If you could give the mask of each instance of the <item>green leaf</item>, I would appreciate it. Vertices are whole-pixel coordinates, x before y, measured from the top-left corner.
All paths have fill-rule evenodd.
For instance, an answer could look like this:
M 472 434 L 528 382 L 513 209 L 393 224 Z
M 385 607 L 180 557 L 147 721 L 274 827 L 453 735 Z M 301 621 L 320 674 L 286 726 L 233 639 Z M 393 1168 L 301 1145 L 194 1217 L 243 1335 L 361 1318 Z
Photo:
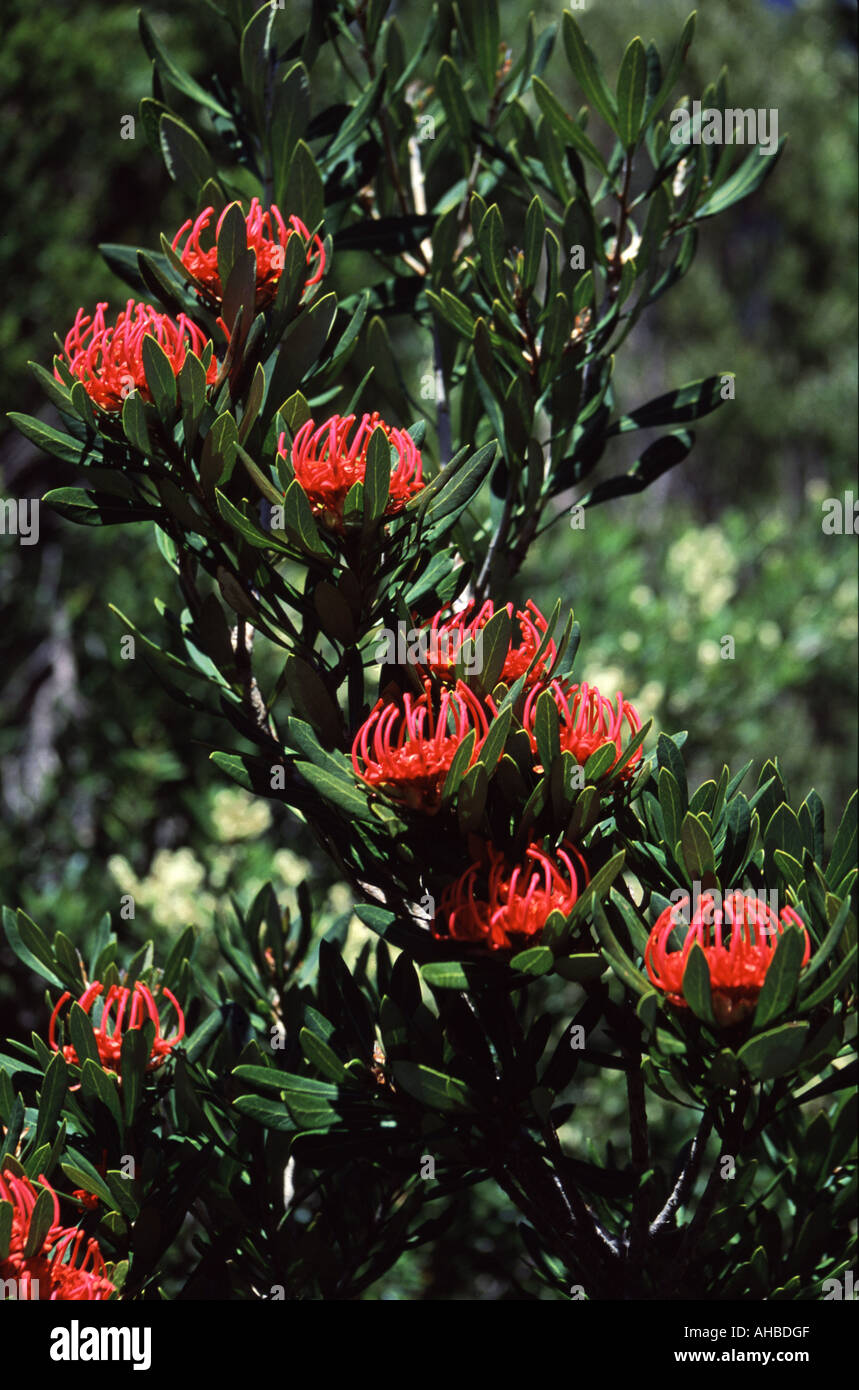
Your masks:
M 576 149 L 606 177 L 610 177 L 608 168 L 600 153 L 579 124 L 568 116 L 549 87 L 536 76 L 532 80 L 532 87 L 537 104 L 550 127 L 569 145 Z M 563 174 L 562 182 L 566 186 L 568 182 L 568 175 L 559 170 L 559 177 Z
M 441 59 L 436 69 L 435 78 L 435 86 L 444 109 L 456 145 L 461 148 L 465 157 L 470 146 L 470 137 L 471 115 L 463 88 L 461 74 L 450 57 L 445 54 Z
M 769 1023 L 786 1011 L 795 996 L 805 945 L 804 933 L 794 926 L 787 926 L 778 939 L 772 960 L 767 970 L 762 989 L 757 1002 L 753 1023 L 755 1029 Z
M 175 416 L 177 401 L 177 383 L 172 364 L 161 346 L 153 335 L 147 332 L 142 339 L 141 351 L 146 380 L 159 416 L 165 425 L 171 425 Z
M 39 1253 L 54 1222 L 54 1197 L 46 1188 L 42 1188 L 37 1197 L 27 1225 L 27 1236 L 23 1250 L 24 1259 L 31 1259 Z
M 306 66 L 300 60 L 292 66 L 273 87 L 270 132 L 274 202 L 280 207 L 289 207 L 286 197 L 289 171 L 298 140 L 303 136 L 310 118 L 311 107 L 309 75 Z
M 225 210 L 217 238 L 217 269 L 222 288 L 227 286 L 235 263 L 247 253 L 247 225 L 245 216 L 239 203 L 234 201 Z
M 529 294 L 536 281 L 543 252 L 546 226 L 545 211 L 539 195 L 535 195 L 530 204 L 526 215 L 522 283 L 524 293 Z
M 391 473 L 391 446 L 388 438 L 381 426 L 377 426 L 371 434 L 367 449 L 363 492 L 364 526 L 368 528 L 384 514 L 389 497 Z
M 135 390 L 128 394 L 123 404 L 121 415 L 123 431 L 130 444 L 146 457 L 151 451 L 151 444 L 146 416 L 146 410 L 139 392 Z
M 853 980 L 856 972 L 856 963 L 858 947 L 855 943 L 841 962 L 823 981 L 814 991 L 802 998 L 802 1012 L 809 1012 L 823 1004 L 849 980 Z
M 811 980 L 833 953 L 844 931 L 851 914 L 849 900 L 845 900 L 840 906 L 831 923 L 822 942 L 811 958 L 803 973 L 800 989 L 801 996 L 809 992 Z
M 363 137 L 366 132 L 370 121 L 382 103 L 387 75 L 383 67 L 374 79 L 366 84 L 363 92 L 325 152 L 326 163 L 343 152 L 358 137 Z
M 723 377 L 733 377 L 733 373 L 728 372 L 690 383 L 683 387 L 654 399 L 631 413 L 612 422 L 606 433 L 610 436 L 632 430 L 695 420 L 711 412 L 724 403 L 721 393 L 723 385 Z
M 170 57 L 159 41 L 144 13 L 140 11 L 139 18 L 140 35 L 144 47 L 156 66 L 161 77 L 194 102 L 204 106 L 225 120 L 232 121 L 231 113 L 177 64 Z
M 330 553 L 320 537 L 307 495 L 297 479 L 293 479 L 286 491 L 283 503 L 284 511 L 284 528 L 302 547 L 313 555 L 330 558 Z
M 299 1034 L 299 1043 L 306 1059 L 332 1081 L 340 1083 L 348 1080 L 348 1074 L 345 1067 L 334 1051 L 310 1029 L 303 1027 Z
M 303 140 L 298 140 L 290 165 L 284 202 L 291 215 L 297 215 L 303 220 L 311 233 L 322 221 L 324 214 L 324 187 L 318 167 L 308 146 Z
M 271 549 L 276 543 L 272 537 L 262 532 L 254 523 L 235 507 L 221 491 L 215 488 L 215 498 L 219 512 L 229 526 L 249 544 L 259 549 Z
M 541 976 L 550 972 L 554 964 L 554 956 L 552 950 L 547 946 L 535 946 L 522 951 L 511 958 L 510 963 L 511 968 L 528 975 Z
M 470 987 L 468 976 L 464 968 L 460 963 L 454 961 L 446 962 L 433 962 L 423 965 L 420 970 L 420 974 L 427 984 L 435 988 L 466 990 Z
M 632 963 L 622 948 L 610 926 L 606 914 L 595 895 L 593 901 L 593 921 L 607 960 L 611 967 L 627 987 L 643 996 L 653 991 L 652 983 Z
M 491 724 L 487 735 L 479 751 L 478 762 L 486 769 L 487 773 L 491 775 L 495 768 L 502 753 L 509 731 L 513 712 L 511 706 L 506 706 Z
M 635 37 L 625 51 L 618 76 L 617 91 L 618 134 L 626 151 L 634 150 L 640 133 L 645 101 L 646 77 L 646 53 L 641 38 Z
M 453 799 L 459 786 L 469 767 L 476 741 L 476 730 L 472 728 L 458 746 L 448 769 L 442 791 L 442 803 L 446 804 Z
M 450 524 L 471 502 L 478 492 L 491 468 L 498 447 L 494 440 L 479 449 L 468 460 L 454 469 L 452 464 L 432 481 L 440 483 L 440 491 L 432 497 L 423 516 L 424 525 L 437 537 L 436 526 L 443 520 Z M 418 498 L 412 500 L 422 500 L 419 493 Z
M 699 943 L 694 941 L 687 958 L 683 976 L 682 986 L 683 996 L 695 1015 L 707 1023 L 714 1026 L 716 1021 L 713 1013 L 710 971 L 706 956 Z
M 563 40 L 568 61 L 585 97 L 616 134 L 618 133 L 618 117 L 614 98 L 606 82 L 595 56 L 584 38 L 578 25 L 568 10 L 563 13 Z
M 664 733 L 660 733 L 657 742 L 657 759 L 659 767 L 666 767 L 671 772 L 679 792 L 681 809 L 684 815 L 688 807 L 688 787 L 685 766 L 682 755 L 676 742 Z
M 467 1112 L 473 1108 L 473 1099 L 470 1091 L 464 1082 L 426 1066 L 406 1061 L 393 1061 L 392 1068 L 395 1080 L 403 1089 L 429 1109 L 447 1112 Z
M 705 877 L 715 878 L 715 858 L 712 844 L 704 824 L 691 812 L 687 812 L 682 821 L 680 836 L 682 858 L 690 878 L 704 883 Z
M 597 953 L 586 952 L 558 958 L 555 964 L 556 973 L 566 980 L 578 983 L 586 983 L 598 979 L 605 969 L 605 963 L 602 956 Z
M 465 34 L 487 94 L 490 98 L 494 94 L 496 72 L 499 62 L 500 24 L 497 0 L 481 0 L 480 4 L 469 3 L 469 0 L 462 0 L 457 7 L 460 31 Z
M 89 445 L 26 415 L 18 412 L 9 411 L 7 417 L 16 429 L 43 451 L 69 463 L 82 464 L 90 451 Z
M 776 848 L 783 849 L 800 863 L 803 855 L 803 838 L 798 819 L 793 811 L 785 802 L 776 808 L 764 831 L 764 844 L 771 851 Z
M 782 137 L 779 141 L 777 148 L 771 155 L 764 155 L 759 145 L 753 149 L 733 175 L 699 206 L 695 214 L 696 222 L 717 215 L 739 201 L 749 196 L 770 176 L 779 160 L 787 137 Z
M 676 466 L 688 456 L 694 445 L 695 436 L 689 431 L 676 431 L 655 440 L 646 448 L 627 473 L 608 478 L 599 483 L 580 500 L 580 505 L 587 507 L 594 506 L 608 500 L 642 491 L 671 468 Z
M 826 879 L 831 889 L 836 892 L 845 876 L 856 863 L 857 855 L 857 812 L 859 808 L 859 793 L 854 791 L 846 807 L 832 846 L 832 850 L 826 869 Z
M 81 1085 L 85 1096 L 99 1100 L 107 1108 L 114 1120 L 119 1131 L 123 1131 L 123 1121 L 116 1081 L 113 1075 L 106 1072 L 100 1061 L 96 1062 L 87 1057 L 81 1064 Z
M 506 608 L 500 608 L 480 630 L 480 638 L 483 664 L 479 674 L 482 688 L 488 695 L 495 688 L 508 655 L 512 636 L 512 620 Z
M 586 761 L 583 771 L 586 784 L 594 784 L 607 774 L 617 759 L 617 750 L 614 743 L 608 742 L 597 749 Z
M 127 1124 L 133 1123 L 143 1091 L 146 1067 L 151 1055 L 155 1032 L 155 1025 L 148 1017 L 142 1026 L 127 1029 L 122 1040 L 119 1069 L 122 1083 L 121 1089 L 124 1117 Z
M 747 1069 L 753 1078 L 760 1081 L 773 1079 L 781 1076 L 793 1069 L 801 1054 L 807 1037 L 809 1026 L 808 1022 L 790 1022 L 752 1038 L 740 1048 L 737 1054 L 739 1060 Z
M 68 1088 L 68 1068 L 62 1052 L 57 1052 L 53 1057 L 45 1073 L 39 1100 L 39 1115 L 36 1136 L 36 1146 L 49 1142 L 61 1112 Z
M 20 961 L 50 983 L 62 990 L 66 987 L 53 969 L 53 954 L 47 939 L 34 922 L 21 910 L 16 914 L 4 906 L 2 913 L 4 930 L 10 946 Z
M 535 714 L 534 729 L 538 752 L 544 771 L 548 772 L 553 763 L 560 755 L 559 726 L 559 715 L 557 703 L 552 692 L 545 690 L 538 697 Z
M 374 822 L 375 818 L 365 797 L 354 787 L 331 774 L 328 770 L 309 762 L 299 761 L 295 765 L 298 772 L 327 800 L 340 808 L 356 819 L 368 822 Z
M 236 1098 L 232 1103 L 235 1109 L 269 1129 L 281 1132 L 294 1132 L 297 1124 L 283 1104 L 254 1095 L 244 1095 Z M 332 1123 L 337 1113 L 331 1111 Z
M 508 297 L 508 292 L 504 267 L 504 227 L 497 204 L 493 203 L 488 209 L 481 223 L 477 238 L 481 266 L 495 289 L 504 297 Z
M 286 660 L 284 675 L 286 689 L 298 714 L 312 726 L 327 745 L 336 746 L 340 738 L 340 721 L 338 708 L 321 675 L 311 664 L 300 657 L 290 654 Z
M 199 137 L 189 127 L 172 115 L 162 114 L 159 121 L 159 139 L 162 153 L 168 174 L 172 180 L 178 184 L 187 195 L 196 200 L 203 185 L 210 180 L 218 184 L 218 169 Z
M 683 812 L 678 785 L 674 776 L 668 768 L 663 766 L 658 771 L 658 784 L 659 802 L 663 816 L 665 828 L 665 838 L 668 849 L 673 852 L 680 838 L 680 830 Z

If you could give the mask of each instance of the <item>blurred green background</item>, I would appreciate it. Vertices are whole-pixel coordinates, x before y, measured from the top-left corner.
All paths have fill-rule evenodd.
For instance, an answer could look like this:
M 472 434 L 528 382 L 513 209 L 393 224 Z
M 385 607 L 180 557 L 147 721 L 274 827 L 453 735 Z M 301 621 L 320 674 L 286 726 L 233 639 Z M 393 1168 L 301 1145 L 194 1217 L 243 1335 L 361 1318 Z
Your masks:
M 565 507 L 533 551 L 510 599 L 533 597 L 547 613 L 560 595 L 583 625 L 578 672 L 613 695 L 617 688 L 668 732 L 689 729 L 688 753 L 697 779 L 776 754 L 795 798 L 815 784 L 828 808 L 830 835 L 856 779 L 857 553 L 855 537 L 823 535 L 821 502 L 855 486 L 856 199 L 855 5 L 822 0 L 793 4 L 727 0 L 700 13 L 686 77 L 675 93 L 698 97 L 726 64 L 732 105 L 776 108 L 788 145 L 776 173 L 753 198 L 703 226 L 698 256 L 689 276 L 646 315 L 620 353 L 616 372 L 619 406 L 627 410 L 677 385 L 719 371 L 736 372 L 736 401 L 700 423 L 691 459 L 647 492 L 590 511 L 584 532 L 570 529 Z M 0 534 L 0 903 L 24 907 L 50 934 L 59 927 L 78 943 L 108 910 L 132 947 L 152 935 L 160 951 L 188 921 L 205 928 L 231 892 L 245 903 L 268 876 L 284 898 L 308 874 L 323 926 L 350 903 L 300 825 L 283 810 L 259 804 L 213 775 L 207 751 L 222 744 L 222 730 L 171 701 L 142 662 L 121 660 L 123 625 L 106 607 L 111 600 L 145 631 L 158 629 L 152 598 L 168 595 L 167 575 L 148 527 L 84 530 L 44 510 L 38 546 Z M 4 408 L 39 414 L 45 404 L 26 362 L 49 363 L 80 305 L 122 304 L 129 292 L 104 266 L 95 248 L 105 240 L 155 246 L 187 216 L 183 201 L 143 138 L 120 139 L 121 121 L 150 90 L 150 66 L 137 35 L 135 6 L 6 0 L 0 73 L 2 207 L 0 336 Z M 463 1267 L 459 1237 L 403 1261 L 371 1298 L 538 1297 L 514 1244 L 514 1220 L 480 1191 L 470 1200 L 471 1217 L 488 1235 Z M 689 0 L 628 0 L 623 6 L 594 2 L 579 19 L 613 81 L 626 43 L 637 33 L 670 49 L 690 8 Z M 235 60 L 228 32 L 202 0 L 146 7 L 159 35 L 197 77 Z M 0 420 L 0 497 L 33 497 L 76 479 L 8 429 Z M 42 992 L 0 943 L 0 1037 L 43 1027 Z M 391 338 L 416 398 L 429 363 L 411 326 L 390 320 Z M 559 44 L 546 75 L 572 112 L 580 104 Z M 502 2 L 502 31 L 516 56 L 530 5 Z M 394 7 L 408 39 L 420 32 L 426 7 L 412 0 Z M 561 5 L 534 5 L 538 30 L 560 16 Z M 135 897 L 135 920 L 118 920 L 122 893 Z M 624 441 L 605 464 L 627 466 Z M 734 638 L 733 660 L 720 656 L 725 636 Z

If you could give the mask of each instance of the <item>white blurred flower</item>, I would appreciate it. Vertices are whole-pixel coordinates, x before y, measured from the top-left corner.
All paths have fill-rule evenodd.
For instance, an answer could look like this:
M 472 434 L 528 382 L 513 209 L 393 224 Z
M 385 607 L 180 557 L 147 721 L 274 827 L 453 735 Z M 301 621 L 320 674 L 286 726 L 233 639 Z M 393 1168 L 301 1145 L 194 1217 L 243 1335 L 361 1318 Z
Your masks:
M 270 827 L 272 819 L 270 809 L 262 799 L 252 796 L 240 787 L 223 787 L 216 791 L 212 800 L 211 813 L 213 825 L 218 838 L 224 841 L 245 839 L 258 836 Z
M 654 599 L 654 592 L 648 585 L 641 584 L 633 587 L 629 594 L 629 598 L 632 604 L 637 607 L 645 607 Z
M 720 659 L 720 645 L 711 639 L 705 639 L 699 643 L 697 655 L 699 664 L 705 666 L 712 666 L 718 663 Z
M 758 631 L 757 639 L 760 646 L 767 650 L 772 650 L 780 646 L 782 642 L 782 635 L 781 630 L 776 623 L 770 620 L 766 620 L 760 624 Z

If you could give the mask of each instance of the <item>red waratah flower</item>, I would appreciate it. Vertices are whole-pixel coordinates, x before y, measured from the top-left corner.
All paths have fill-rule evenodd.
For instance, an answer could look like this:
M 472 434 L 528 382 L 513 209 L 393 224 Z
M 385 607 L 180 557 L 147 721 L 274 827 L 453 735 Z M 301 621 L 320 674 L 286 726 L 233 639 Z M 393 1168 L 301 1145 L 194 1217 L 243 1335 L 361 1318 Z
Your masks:
M 0 1200 L 12 1204 L 12 1223 L 8 1260 L 23 1259 L 23 1251 L 27 1242 L 33 1210 L 40 1194 L 28 1177 L 17 1175 L 8 1170 L 0 1170 Z M 39 1180 L 53 1197 L 54 1219 L 46 1235 L 46 1240 L 57 1237 L 61 1231 L 59 1202 L 56 1194 L 44 1178 L 40 1176 Z
M 157 1006 L 151 991 L 139 980 L 132 989 L 116 985 L 111 985 L 104 999 L 100 1022 L 94 1033 L 100 1059 L 105 1070 L 114 1072 L 118 1071 L 122 1043 L 125 1031 L 140 1027 L 148 1018 L 155 1024 L 155 1035 L 146 1071 L 160 1067 L 170 1052 L 185 1035 L 185 1021 L 181 1008 L 170 990 L 162 988 L 160 992 L 169 1000 L 176 1012 L 178 1023 L 176 1034 L 171 1039 L 163 1035 Z M 77 1001 L 85 1013 L 89 1014 L 97 998 L 102 994 L 104 987 L 100 982 L 92 982 Z M 55 1036 L 57 1019 L 62 1006 L 72 996 L 67 990 L 59 1000 L 52 1014 L 49 1027 L 49 1043 L 52 1049 L 59 1050 Z M 62 1047 L 63 1056 L 71 1063 L 80 1064 L 73 1045 L 68 1044 Z M 116 1004 L 116 1018 L 110 1031 L 111 1013 Z
M 666 908 L 653 926 L 645 950 L 644 961 L 650 980 L 676 1005 L 686 1007 L 682 991 L 683 976 L 692 944 L 697 941 L 706 956 L 710 973 L 713 1011 L 718 1024 L 725 1026 L 739 1022 L 753 1012 L 776 948 L 778 936 L 791 924 L 800 928 L 806 938 L 802 966 L 809 960 L 810 942 L 806 928 L 797 913 L 786 906 L 777 917 L 772 908 L 761 900 L 736 892 L 728 895 L 721 907 L 712 893 L 704 893 L 698 901 L 690 925 L 688 917 L 689 897 Z M 669 949 L 669 940 L 675 928 L 682 925 L 687 927 L 684 943 L 681 949 Z
M 248 247 L 256 253 L 256 310 L 267 307 L 275 298 L 278 283 L 285 264 L 285 248 L 290 237 L 298 234 L 307 246 L 306 263 L 314 271 L 305 282 L 305 290 L 322 280 L 326 261 L 323 244 L 318 235 L 312 238 L 304 222 L 294 214 L 287 225 L 278 207 L 274 205 L 264 212 L 258 199 L 253 197 L 246 220 Z M 214 214 L 214 207 L 208 207 L 194 220 L 189 218 L 175 235 L 172 245 L 178 255 L 178 244 L 184 233 L 188 234 L 180 259 L 189 272 L 204 285 L 213 303 L 221 302 L 223 290 L 218 270 L 217 240 L 227 209 L 222 212 L 216 224 L 213 245 L 205 251 L 200 245 L 200 236 L 207 228 Z
M 608 743 L 614 743 L 618 754 L 611 766 L 615 766 L 622 753 L 623 725 L 627 725 L 630 738 L 641 729 L 641 721 L 636 711 L 618 691 L 616 709 L 608 698 L 586 683 L 569 685 L 566 689 L 555 679 L 550 687 L 558 707 L 560 719 L 560 748 L 571 753 L 581 767 L 597 749 Z M 544 687 L 534 686 L 527 696 L 523 712 L 523 724 L 530 737 L 533 750 L 538 750 L 534 727 L 537 702 Z M 620 776 L 629 777 L 643 755 L 640 747 L 625 766 Z
M 493 601 L 489 598 L 474 615 L 474 602 L 470 602 L 460 612 L 444 617 L 450 609 L 442 609 L 430 619 L 424 630 L 429 634 L 429 654 L 426 667 L 438 678 L 444 680 L 452 676 L 457 658 L 464 642 L 469 639 L 474 640 L 479 632 L 495 614 Z M 518 645 L 513 638 L 498 680 L 510 686 L 525 673 L 536 653 L 546 631 L 547 621 L 532 600 L 528 600 L 525 609 L 514 611 L 521 632 Z M 551 641 L 527 682 L 528 686 L 539 680 L 555 659 L 556 647 Z M 507 603 L 506 608 L 510 618 L 514 617 L 513 603 Z
M 182 313 L 176 320 L 155 310 L 151 305 L 129 299 L 112 327 L 105 324 L 104 312 L 108 302 L 97 303 L 94 317 L 79 309 L 73 327 L 66 336 L 64 350 L 70 372 L 83 383 L 91 399 L 105 412 L 120 411 L 126 398 L 136 389 L 145 401 L 152 401 L 143 366 L 142 345 L 146 335 L 154 337 L 167 356 L 176 374 L 182 367 L 189 349 L 199 357 L 208 340 L 202 331 Z M 218 376 L 218 365 L 213 356 L 206 373 L 207 384 L 212 385 Z M 56 379 L 62 379 L 55 368 Z
M 488 730 L 487 708 L 463 682 L 441 694 L 438 712 L 434 712 L 431 682 L 426 679 L 424 694 L 415 698 L 408 691 L 403 697 L 403 704 L 379 700 L 368 718 L 358 731 L 353 742 L 352 761 L 356 775 L 373 787 L 381 787 L 410 807 L 433 813 L 438 810 L 443 786 L 456 750 L 473 728 L 477 735 L 469 766 L 476 760 Z M 494 715 L 496 709 L 487 702 Z
M 531 939 L 539 936 L 550 913 L 557 910 L 569 915 L 578 898 L 580 888 L 587 885 L 589 878 L 586 863 L 577 849 L 567 845 L 549 854 L 543 852 L 540 842 L 529 846 L 521 863 L 511 866 L 503 853 L 487 842 L 484 855 L 443 891 L 433 926 L 435 938 L 482 943 L 495 950 L 513 946 L 512 936 Z
M 336 414 L 317 428 L 313 420 L 308 420 L 297 431 L 292 444 L 291 459 L 294 474 L 307 495 L 314 513 L 333 529 L 342 530 L 344 501 L 353 484 L 364 481 L 367 449 L 374 429 L 381 426 L 398 455 L 397 465 L 391 474 L 385 516 L 393 515 L 401 509 L 411 496 L 423 489 L 421 454 L 408 431 L 387 425 L 377 412 L 363 415 L 351 441 L 347 444 L 347 436 L 356 418 L 354 414 L 343 417 Z M 286 458 L 285 433 L 281 433 L 278 445 L 279 454 Z
M 19 1298 L 43 1301 L 106 1300 L 116 1289 L 107 1277 L 106 1266 L 96 1241 L 79 1230 L 59 1225 L 59 1204 L 57 1195 L 42 1175 L 38 1180 L 53 1198 L 54 1220 L 46 1232 L 38 1249 L 32 1255 L 25 1255 L 32 1215 L 39 1193 L 28 1177 L 0 1171 L 0 1200 L 12 1204 L 12 1223 L 8 1254 L 0 1263 L 0 1282 L 11 1279 L 17 1282 Z

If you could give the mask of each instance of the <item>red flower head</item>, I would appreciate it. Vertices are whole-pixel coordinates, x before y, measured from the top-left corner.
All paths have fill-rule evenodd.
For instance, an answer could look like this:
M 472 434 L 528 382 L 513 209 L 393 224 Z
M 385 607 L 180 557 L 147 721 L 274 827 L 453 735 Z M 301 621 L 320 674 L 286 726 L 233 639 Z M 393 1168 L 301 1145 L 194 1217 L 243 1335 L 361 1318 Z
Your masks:
M 164 987 L 160 992 L 169 1000 L 176 1012 L 178 1025 L 175 1035 L 169 1039 L 163 1035 L 157 1006 L 151 991 L 139 980 L 132 989 L 116 985 L 110 987 L 104 999 L 99 1028 L 94 1030 L 100 1059 L 105 1070 L 114 1072 L 118 1071 L 122 1043 L 125 1030 L 139 1028 L 148 1018 L 155 1024 L 155 1036 L 146 1070 L 156 1070 L 185 1035 L 185 1023 L 183 1013 L 173 994 Z M 88 1015 L 95 1001 L 104 992 L 101 982 L 92 982 L 77 1002 Z M 49 1042 L 52 1049 L 59 1050 L 56 1041 L 56 1022 L 61 1008 L 71 996 L 67 990 L 59 1000 L 52 1014 L 49 1027 Z M 79 1059 L 72 1044 L 67 1044 L 61 1049 L 68 1062 L 79 1065 Z M 110 1032 L 111 1012 L 116 1004 L 116 1017 Z
M 810 942 L 806 928 L 797 913 L 786 906 L 777 917 L 772 908 L 759 899 L 736 892 L 728 895 L 721 908 L 712 893 L 705 893 L 699 899 L 682 948 L 670 950 L 668 942 L 675 927 L 688 922 L 689 897 L 666 908 L 653 926 L 645 949 L 644 962 L 650 979 L 676 1006 L 687 1007 L 682 992 L 683 977 L 691 945 L 697 941 L 704 951 L 710 971 L 713 1012 L 718 1023 L 723 1026 L 738 1023 L 753 1012 L 776 948 L 778 936 L 791 924 L 800 928 L 806 938 L 802 966 L 809 960 Z
M 312 238 L 304 222 L 295 215 L 290 216 L 288 227 L 276 204 L 264 212 L 258 199 L 253 197 L 246 220 L 248 248 L 255 251 L 257 275 L 255 308 L 260 311 L 274 300 L 285 262 L 285 248 L 291 236 L 298 234 L 307 246 L 306 262 L 313 272 L 305 282 L 305 290 L 322 280 L 326 262 L 323 244 L 318 235 Z M 178 244 L 184 233 L 189 232 L 180 259 L 187 270 L 204 285 L 213 302 L 220 302 L 224 291 L 218 271 L 217 240 L 227 209 L 222 212 L 216 224 L 213 245 L 205 251 L 200 245 L 200 236 L 207 228 L 214 214 L 214 207 L 208 207 L 194 220 L 189 218 L 174 236 L 172 247 L 178 254 Z
M 66 1230 L 54 1246 L 48 1265 L 51 1284 L 50 1301 L 106 1301 L 115 1291 L 115 1287 L 107 1277 L 106 1266 L 96 1239 L 85 1237 L 82 1230 Z
M 480 631 L 494 615 L 495 609 L 491 599 L 487 599 L 473 617 L 474 602 L 470 602 L 459 612 L 445 618 L 446 609 L 439 610 L 429 621 L 424 630 L 429 634 L 428 669 L 441 680 L 450 679 L 464 642 L 470 639 L 480 644 Z M 525 610 L 516 610 L 515 615 L 520 631 L 519 644 L 512 640 L 498 680 L 510 686 L 525 672 L 536 653 L 547 627 L 547 621 L 531 599 L 527 601 Z M 556 647 L 551 641 L 537 666 L 528 678 L 528 686 L 539 680 L 555 659 Z M 507 603 L 506 609 L 512 620 L 514 616 L 513 603 Z M 474 656 L 482 661 L 478 646 Z
M 433 813 L 438 810 L 443 786 L 456 750 L 473 728 L 477 735 L 469 765 L 474 763 L 488 731 L 487 708 L 462 681 L 454 689 L 442 691 L 438 713 L 434 714 L 431 684 L 427 678 L 424 694 L 416 698 L 408 692 L 403 696 L 403 708 L 397 703 L 380 700 L 357 733 L 353 742 L 352 761 L 356 775 L 373 787 L 382 786 L 407 806 Z
M 474 863 L 456 880 L 445 889 L 436 913 L 433 934 L 436 938 L 482 943 L 494 950 L 511 947 L 513 936 L 529 939 L 538 938 L 550 913 L 556 909 L 568 915 L 577 901 L 580 886 L 584 886 L 590 881 L 586 865 L 580 853 L 571 844 L 546 855 L 538 842 L 526 850 L 524 862 L 511 867 L 502 852 L 487 842 L 484 859 Z
M 39 1194 L 29 1178 L 18 1176 L 8 1171 L 0 1171 L 0 1200 L 12 1204 L 12 1228 L 7 1257 L 0 1260 L 0 1281 L 11 1279 L 17 1281 L 20 1298 L 44 1301 L 71 1300 L 105 1300 L 116 1290 L 107 1277 L 105 1264 L 96 1240 L 85 1238 L 83 1231 L 59 1226 L 59 1198 L 42 1175 L 38 1180 L 53 1198 L 54 1219 L 37 1250 L 29 1255 L 25 1254 L 33 1211 Z
M 622 751 L 623 727 L 625 722 L 631 737 L 641 729 L 641 721 L 636 711 L 618 691 L 616 710 L 608 698 L 586 683 L 570 685 L 566 691 L 556 679 L 550 686 L 558 708 L 560 719 L 560 748 L 572 753 L 581 767 L 597 749 L 608 743 L 614 743 L 618 753 L 611 767 L 617 763 Z M 544 687 L 534 686 L 527 696 L 523 713 L 523 725 L 529 734 L 533 750 L 537 750 L 534 722 L 537 702 Z M 624 768 L 621 776 L 628 778 L 643 755 L 639 747 Z
M 375 427 L 381 426 L 398 455 L 397 464 L 391 475 L 385 515 L 390 516 L 401 510 L 411 496 L 423 489 L 421 454 L 408 431 L 386 425 L 377 412 L 363 415 L 351 443 L 347 443 L 347 436 L 356 418 L 355 414 L 342 417 L 336 414 L 317 428 L 313 420 L 308 420 L 297 431 L 292 444 L 291 459 L 295 476 L 308 496 L 313 512 L 334 529 L 343 530 L 343 503 L 353 485 L 365 479 L 367 447 Z M 278 451 L 282 457 L 286 457 L 284 432 L 279 438 Z
M 108 302 L 99 302 L 92 318 L 79 308 L 73 327 L 65 338 L 65 354 L 71 374 L 82 381 L 91 399 L 105 412 L 121 411 L 125 398 L 136 390 L 146 402 L 153 400 L 146 379 L 142 357 L 143 339 L 148 335 L 154 337 L 167 356 L 175 373 L 180 372 L 189 348 L 199 357 L 208 340 L 202 331 L 182 313 L 176 320 L 155 310 L 151 305 L 129 299 L 112 327 L 106 327 L 104 313 Z M 218 365 L 213 356 L 206 374 L 207 384 L 212 385 L 218 376 Z M 62 379 L 55 368 L 56 379 Z
M 8 1261 L 19 1262 L 23 1259 L 23 1252 L 28 1240 L 33 1209 L 40 1194 L 28 1177 L 16 1175 L 10 1171 L 0 1169 L 0 1201 L 12 1203 L 12 1222 Z M 45 1240 L 56 1238 L 61 1232 L 59 1202 L 56 1194 L 42 1176 L 40 1181 L 53 1198 L 54 1219 L 46 1235 Z M 0 1260 L 0 1272 L 3 1264 Z

